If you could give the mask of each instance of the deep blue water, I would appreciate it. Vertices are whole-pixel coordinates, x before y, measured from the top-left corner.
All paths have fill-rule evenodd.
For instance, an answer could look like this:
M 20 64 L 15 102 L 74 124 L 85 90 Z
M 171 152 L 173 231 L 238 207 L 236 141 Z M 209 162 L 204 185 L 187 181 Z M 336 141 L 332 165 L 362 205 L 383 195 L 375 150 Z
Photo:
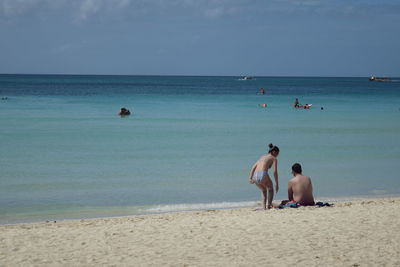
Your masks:
M 245 95 L 252 94 L 260 88 L 266 88 L 268 95 L 289 95 L 294 96 L 317 95 L 364 95 L 389 96 L 387 95 L 399 96 L 399 86 L 400 78 L 393 78 L 393 82 L 370 82 L 367 78 L 330 77 L 257 77 L 253 80 L 239 81 L 240 77 L 230 77 L 178 76 L 99 76 L 93 75 L 89 76 L 81 75 L 0 75 L 1 88 L 0 94 L 18 96 L 30 95 L 35 96 L 79 96 L 102 95 L 146 95 L 150 94 L 161 95 Z

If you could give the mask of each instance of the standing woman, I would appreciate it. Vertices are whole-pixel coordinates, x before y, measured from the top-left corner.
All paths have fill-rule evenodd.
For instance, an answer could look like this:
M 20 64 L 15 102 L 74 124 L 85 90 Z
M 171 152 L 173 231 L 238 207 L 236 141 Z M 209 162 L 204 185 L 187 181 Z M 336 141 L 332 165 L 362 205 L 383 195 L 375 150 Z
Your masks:
M 272 181 L 268 172 L 268 171 L 273 165 L 273 174 L 274 174 L 276 193 L 279 189 L 278 175 L 277 166 L 277 158 L 279 154 L 279 148 L 273 144 L 269 144 L 269 150 L 268 154 L 262 155 L 256 163 L 252 166 L 249 176 L 249 183 L 254 184 L 261 190 L 262 194 L 263 208 L 266 209 L 267 207 L 266 205 L 267 193 L 268 190 L 268 209 L 272 208 L 272 202 L 274 194 L 273 185 Z

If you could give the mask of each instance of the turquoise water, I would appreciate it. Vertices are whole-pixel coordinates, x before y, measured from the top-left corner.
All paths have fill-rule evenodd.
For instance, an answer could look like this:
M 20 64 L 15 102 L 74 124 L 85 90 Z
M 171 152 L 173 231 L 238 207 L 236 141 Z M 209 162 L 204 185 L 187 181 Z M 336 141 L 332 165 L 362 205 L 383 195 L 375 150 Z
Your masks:
M 397 168 L 400 161 L 400 80 L 384 83 L 370 82 L 365 78 L 308 78 L 258 77 L 254 80 L 242 81 L 235 77 L 97 76 L 0 75 L 0 97 L 8 97 L 0 102 L 0 223 L 141 214 L 151 212 L 248 206 L 253 206 L 260 197 L 259 190 L 246 182 L 249 168 L 267 148 L 267 144 L 271 142 L 280 147 L 281 151 L 278 161 L 281 189 L 275 198 L 286 199 L 286 185 L 290 175 L 290 167 L 295 162 L 301 162 L 305 174 L 312 178 L 316 198 L 326 198 L 400 194 L 400 182 Z M 290 108 L 296 96 L 303 103 L 313 103 L 311 110 L 297 110 Z M 116 114 L 122 106 L 134 112 L 130 117 L 121 118 Z M 267 90 L 265 96 L 255 94 L 261 86 Z M 263 109 L 258 106 L 266 102 L 269 108 Z

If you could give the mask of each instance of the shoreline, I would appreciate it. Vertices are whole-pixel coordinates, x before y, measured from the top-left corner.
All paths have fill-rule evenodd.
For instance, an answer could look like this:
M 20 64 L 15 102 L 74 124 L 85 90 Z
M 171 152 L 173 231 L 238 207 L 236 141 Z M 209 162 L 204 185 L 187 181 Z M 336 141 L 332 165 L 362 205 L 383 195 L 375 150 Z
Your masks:
M 355 201 L 338 202 L 332 207 L 309 207 L 263 210 L 259 211 L 251 208 L 194 211 L 97 219 L 71 220 L 0 226 L 0 264 L 5 266 L 26 265 L 60 266 L 71 265 L 84 266 L 103 265 L 129 265 L 152 266 L 156 265 L 179 266 L 191 265 L 198 266 L 245 266 L 265 265 L 280 266 L 321 266 L 349 266 L 378 265 L 395 266 L 400 264 L 400 215 L 397 211 L 400 207 L 400 196 L 386 198 L 366 198 Z
M 0 226 L 43 223 L 54 221 L 60 222 L 67 221 L 87 220 L 96 219 L 104 219 L 121 218 L 141 216 L 148 216 L 162 214 L 172 214 L 184 212 L 191 212 L 213 210 L 224 210 L 247 209 L 252 209 L 261 207 L 261 201 L 240 201 L 238 202 L 222 202 L 200 203 L 163 204 L 136 206 L 115 206 L 105 207 L 87 206 L 83 207 L 84 212 L 78 209 L 67 210 L 70 216 L 60 217 L 58 215 L 52 216 L 44 216 L 36 220 L 25 219 L 15 220 L 17 222 L 5 223 L 0 222 Z M 400 198 L 400 195 L 392 194 L 386 195 L 366 195 L 352 196 L 330 197 L 325 197 L 317 198 L 315 202 L 319 201 L 336 203 L 360 201 L 371 199 Z M 278 199 L 273 201 L 274 204 L 280 203 L 282 200 Z M 97 216 L 93 214 L 101 214 Z
M 137 216 L 148 216 L 162 214 L 171 214 L 183 212 L 191 212 L 211 210 L 227 210 L 244 209 L 249 208 L 249 209 L 261 207 L 261 201 L 248 201 L 230 202 L 226 202 L 196 203 L 166 204 L 162 204 L 138 206 L 115 206 L 105 207 L 87 206 L 83 207 L 84 212 L 78 209 L 67 210 L 68 216 L 64 217 L 54 216 L 44 216 L 36 220 L 25 219 L 15 220 L 17 222 L 3 223 L 0 222 L 0 226 L 43 223 L 54 221 L 60 222 L 67 221 L 98 219 L 121 218 Z M 351 202 L 360 200 L 373 199 L 400 198 L 400 195 L 392 194 L 386 195 L 366 195 L 352 196 L 330 197 L 322 197 L 315 200 L 316 201 L 339 203 L 349 201 Z M 275 204 L 279 203 L 283 200 L 279 199 L 272 202 Z M 78 214 L 83 214 L 87 214 L 79 216 Z M 115 216 L 111 214 L 115 212 Z M 93 214 L 101 214 L 97 216 Z

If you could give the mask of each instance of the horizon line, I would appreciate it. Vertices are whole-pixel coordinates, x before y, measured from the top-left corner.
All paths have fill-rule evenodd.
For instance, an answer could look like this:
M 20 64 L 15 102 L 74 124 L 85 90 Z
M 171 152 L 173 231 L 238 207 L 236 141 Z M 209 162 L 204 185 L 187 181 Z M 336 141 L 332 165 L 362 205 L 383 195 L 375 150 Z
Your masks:
M 372 76 L 379 77 L 385 77 L 390 78 L 388 77 L 396 78 L 400 76 L 384 76 L 386 75 L 378 76 L 374 75 L 364 76 L 341 76 L 329 75 L 325 76 L 317 75 L 274 75 L 202 75 L 190 74 L 192 75 L 184 74 L 74 74 L 68 73 L 70 74 L 62 73 L 0 73 L 1 76 L 10 75 L 21 75 L 40 76 L 117 76 L 138 77 L 142 76 L 155 77 L 160 77 L 164 76 L 169 77 L 242 77 L 267 78 L 367 78 Z

